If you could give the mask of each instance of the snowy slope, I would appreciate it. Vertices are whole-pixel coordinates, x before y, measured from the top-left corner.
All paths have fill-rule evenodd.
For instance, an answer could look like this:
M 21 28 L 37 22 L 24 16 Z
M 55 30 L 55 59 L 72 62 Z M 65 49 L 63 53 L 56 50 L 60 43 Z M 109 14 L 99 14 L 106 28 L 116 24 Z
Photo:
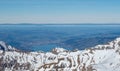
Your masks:
M 83 50 L 79 50 L 69 51 L 62 48 L 56 48 L 54 49 L 50 52 L 45 53 L 41 52 L 23 52 L 12 47 L 10 45 L 6 45 L 5 43 L 1 41 L 0 44 L 0 71 L 120 71 L 120 38 L 118 38 L 113 41 L 112 41 L 105 45 L 98 45 L 94 47 L 92 47 L 88 49 Z

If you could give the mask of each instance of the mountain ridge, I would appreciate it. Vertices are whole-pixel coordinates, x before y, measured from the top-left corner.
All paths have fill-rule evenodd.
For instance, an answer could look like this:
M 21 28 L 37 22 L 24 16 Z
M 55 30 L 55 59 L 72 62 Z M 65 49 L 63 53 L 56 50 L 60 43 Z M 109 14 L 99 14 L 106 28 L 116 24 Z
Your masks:
M 120 67 L 120 38 L 116 38 L 116 39 L 112 41 L 107 44 L 103 45 L 97 45 L 94 47 L 89 48 L 84 50 L 77 50 L 69 51 L 65 49 L 61 48 L 56 48 L 54 49 L 50 52 L 25 52 L 18 50 L 13 47 L 9 45 L 8 45 L 2 41 L 0 41 L 0 48 L 3 48 L 0 51 L 0 71 L 119 71 Z

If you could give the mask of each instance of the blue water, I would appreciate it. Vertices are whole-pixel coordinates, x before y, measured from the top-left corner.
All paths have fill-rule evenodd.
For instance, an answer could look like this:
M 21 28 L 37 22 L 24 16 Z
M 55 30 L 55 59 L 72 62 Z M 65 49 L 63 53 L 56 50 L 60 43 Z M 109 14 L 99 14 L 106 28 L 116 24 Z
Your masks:
M 18 49 L 25 51 L 50 51 L 54 48 L 57 47 L 61 47 L 70 50 L 76 49 L 76 48 L 81 50 L 82 49 L 88 48 L 99 44 L 104 44 L 110 41 L 115 39 L 116 37 L 120 37 L 120 25 L 109 25 L 90 25 L 64 25 L 66 24 L 62 25 L 39 25 L 35 24 L 30 25 L 30 24 L 28 25 L 0 25 L 0 40 L 3 41 L 7 42 L 7 44 L 9 44 L 17 48 Z

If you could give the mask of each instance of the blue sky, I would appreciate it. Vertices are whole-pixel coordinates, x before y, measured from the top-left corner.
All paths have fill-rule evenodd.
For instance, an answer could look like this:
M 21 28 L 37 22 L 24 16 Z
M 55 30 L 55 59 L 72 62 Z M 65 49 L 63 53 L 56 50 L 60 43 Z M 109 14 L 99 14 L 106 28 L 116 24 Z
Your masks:
M 0 0 L 0 23 L 120 23 L 120 0 Z

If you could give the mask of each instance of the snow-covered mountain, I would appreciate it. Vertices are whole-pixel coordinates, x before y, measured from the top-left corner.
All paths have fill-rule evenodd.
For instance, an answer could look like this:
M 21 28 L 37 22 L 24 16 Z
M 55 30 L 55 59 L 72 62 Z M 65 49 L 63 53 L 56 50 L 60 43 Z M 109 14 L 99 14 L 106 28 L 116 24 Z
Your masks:
M 6 45 L 5 43 L 1 41 L 0 44 L 0 71 L 120 71 L 120 38 L 118 38 L 113 41 L 112 41 L 105 45 L 98 45 L 94 47 L 92 47 L 88 49 L 83 50 L 79 50 L 69 51 L 62 48 L 56 48 L 54 49 L 50 52 L 45 53 L 43 52 L 25 52 L 18 50 L 13 47 L 9 46 L 11 45 Z

